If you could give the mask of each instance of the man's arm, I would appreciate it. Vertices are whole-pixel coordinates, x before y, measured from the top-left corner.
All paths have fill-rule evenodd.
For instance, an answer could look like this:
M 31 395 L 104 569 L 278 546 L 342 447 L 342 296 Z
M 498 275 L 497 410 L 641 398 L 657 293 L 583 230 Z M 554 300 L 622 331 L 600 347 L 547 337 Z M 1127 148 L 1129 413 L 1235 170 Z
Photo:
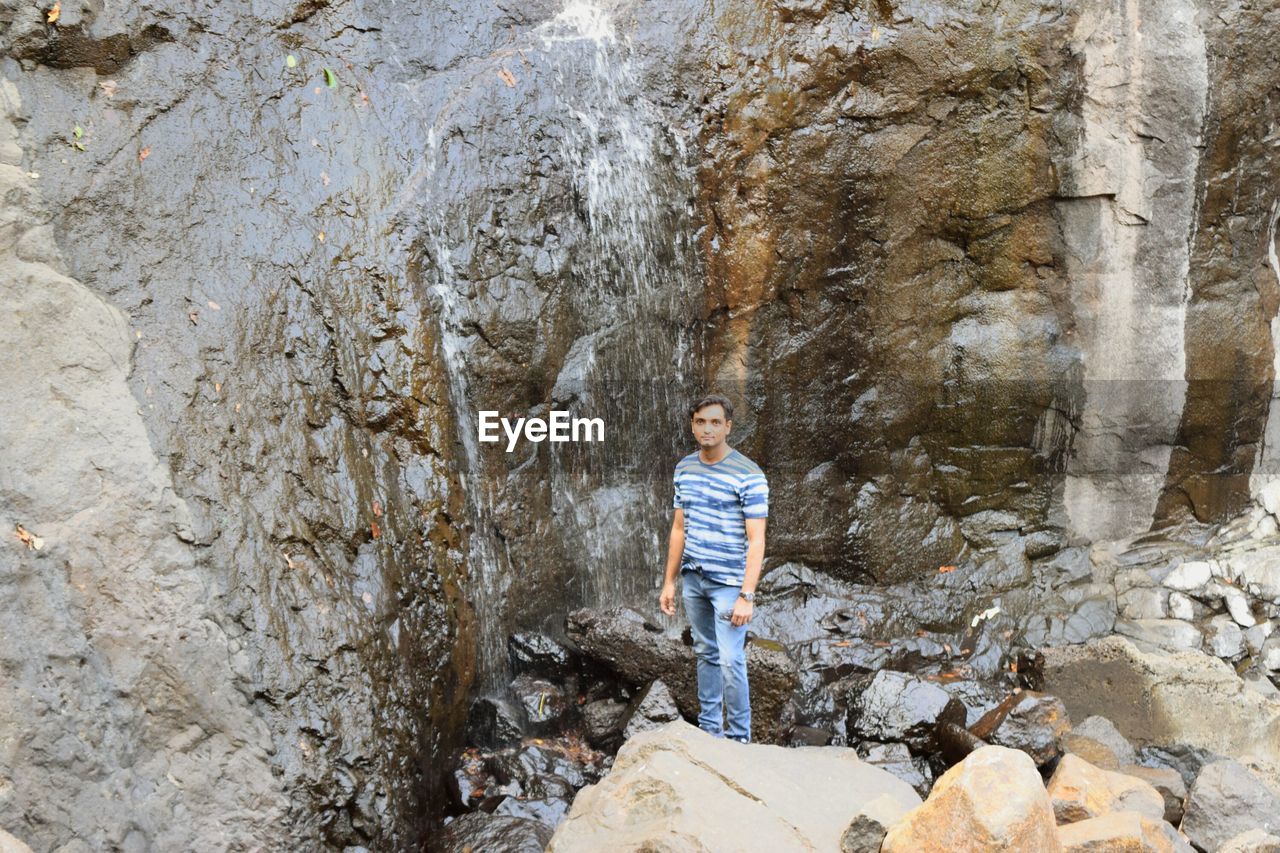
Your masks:
M 675 611 L 674 600 L 674 593 L 675 581 L 683 551 L 685 538 L 683 508 L 676 508 L 670 533 L 667 561 L 665 569 L 663 586 L 660 598 L 660 608 L 668 615 L 674 615 Z
M 741 592 L 754 593 L 762 567 L 765 543 L 766 518 L 745 518 L 745 524 L 748 543 L 744 580 L 741 588 Z M 740 597 L 735 602 L 730 622 L 736 626 L 750 622 L 753 612 L 753 604 Z

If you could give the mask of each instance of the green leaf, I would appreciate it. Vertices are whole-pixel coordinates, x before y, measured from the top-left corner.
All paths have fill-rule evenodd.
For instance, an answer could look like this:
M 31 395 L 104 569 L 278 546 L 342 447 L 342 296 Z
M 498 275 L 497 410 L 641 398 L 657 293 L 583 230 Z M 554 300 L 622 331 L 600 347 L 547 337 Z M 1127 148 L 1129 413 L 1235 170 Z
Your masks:
M 83 134 L 82 128 L 78 125 L 74 127 L 73 133 L 76 139 L 81 138 Z
M 76 141 L 72 143 L 73 147 L 74 147 L 81 151 L 86 151 L 85 146 L 80 141 Z
M 297 64 L 297 58 L 293 54 L 289 54 L 286 58 L 286 66 L 289 68 L 295 68 Z
M 337 76 L 330 68 L 326 67 L 323 69 L 327 85 L 332 88 L 337 86 Z

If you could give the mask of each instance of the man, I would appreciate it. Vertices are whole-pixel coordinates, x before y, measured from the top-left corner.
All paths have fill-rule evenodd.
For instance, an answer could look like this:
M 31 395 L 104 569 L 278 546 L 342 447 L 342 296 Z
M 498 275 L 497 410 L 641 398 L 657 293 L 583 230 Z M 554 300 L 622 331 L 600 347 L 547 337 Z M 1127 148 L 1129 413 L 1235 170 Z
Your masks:
M 659 607 L 668 615 L 674 615 L 675 579 L 679 567 L 685 610 L 689 617 L 696 655 L 700 727 L 716 736 L 750 743 L 751 715 L 745 651 L 746 626 L 752 618 L 754 593 L 762 565 L 768 509 L 768 484 L 759 466 L 725 442 L 732 428 L 733 404 L 723 396 L 710 394 L 690 407 L 691 429 L 700 449 L 677 462 L 674 478 L 674 517 Z

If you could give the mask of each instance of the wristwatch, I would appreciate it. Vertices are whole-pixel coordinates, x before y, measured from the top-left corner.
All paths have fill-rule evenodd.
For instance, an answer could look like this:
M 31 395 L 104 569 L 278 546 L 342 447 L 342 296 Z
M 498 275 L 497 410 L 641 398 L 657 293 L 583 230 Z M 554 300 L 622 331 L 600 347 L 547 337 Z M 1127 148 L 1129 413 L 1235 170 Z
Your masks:
M 749 603 L 754 603 L 754 592 L 740 592 L 739 597 L 743 598 Z

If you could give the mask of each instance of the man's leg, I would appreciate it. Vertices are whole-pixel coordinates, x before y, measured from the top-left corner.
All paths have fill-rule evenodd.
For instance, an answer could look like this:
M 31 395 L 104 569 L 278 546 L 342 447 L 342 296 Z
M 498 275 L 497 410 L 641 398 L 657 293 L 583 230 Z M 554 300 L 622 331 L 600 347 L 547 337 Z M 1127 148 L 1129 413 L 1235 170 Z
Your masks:
M 699 727 L 718 737 L 723 736 L 723 687 L 714 606 L 711 600 L 705 595 L 703 578 L 696 571 L 686 571 L 681 574 L 683 603 L 689 619 L 697 662 L 697 678 L 700 713 L 698 720 Z
M 726 715 L 726 737 L 746 743 L 750 742 L 751 714 L 745 645 L 747 625 L 733 626 L 730 619 L 740 588 L 735 585 L 716 585 L 710 594 L 715 603 L 717 613 L 716 626 L 716 643 L 718 647 Z

